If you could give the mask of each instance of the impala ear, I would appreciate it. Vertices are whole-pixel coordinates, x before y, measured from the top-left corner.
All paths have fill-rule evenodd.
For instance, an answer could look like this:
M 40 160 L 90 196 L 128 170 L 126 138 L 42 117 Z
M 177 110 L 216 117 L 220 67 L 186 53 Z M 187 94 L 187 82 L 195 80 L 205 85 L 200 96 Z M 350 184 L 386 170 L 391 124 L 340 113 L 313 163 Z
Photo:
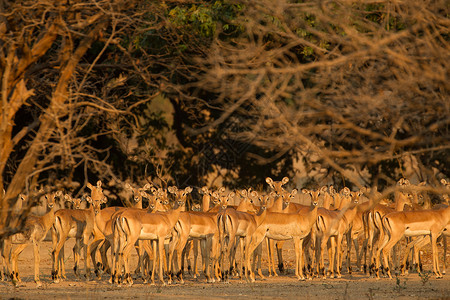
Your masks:
M 87 202 L 91 204 L 92 204 L 92 198 L 89 196 L 87 196 L 85 197 Z
M 108 202 L 108 200 L 106 196 L 105 195 L 102 199 L 101 203 L 103 204 Z
M 151 184 L 149 183 L 148 183 L 144 185 L 143 189 L 145 190 L 149 190 L 151 188 Z
M 291 192 L 291 196 L 295 196 L 298 192 L 298 190 L 297 189 L 293 189 Z
M 70 195 L 66 194 L 64 196 L 64 200 L 67 201 L 72 201 L 72 199 Z
M 125 186 L 126 189 L 131 189 L 132 191 L 132 188 L 130 184 L 128 183 L 126 183 Z
M 185 190 L 186 195 L 187 193 L 191 193 L 193 189 L 192 187 L 186 187 Z
M 302 189 L 302 193 L 306 194 L 310 193 L 310 190 L 306 189 Z
M 252 191 L 251 194 L 252 197 L 257 197 L 258 196 L 258 192 L 256 191 Z
M 102 185 L 102 182 L 100 181 L 101 180 L 97 181 L 97 186 L 99 189 Z
M 228 195 L 228 199 L 232 198 L 236 195 L 235 194 L 234 192 L 230 192 Z
M 174 186 L 170 186 L 169 188 L 168 186 L 168 192 L 174 194 L 176 194 L 178 189 Z
M 447 181 L 445 179 L 441 179 L 440 182 L 445 185 L 447 184 Z
M 244 189 L 239 192 L 239 191 L 237 192 L 243 196 L 243 197 L 247 197 L 248 195 L 248 194 L 247 190 Z
M 325 193 L 327 191 L 328 187 L 327 186 L 323 186 L 320 190 L 321 193 Z
M 289 178 L 288 177 L 284 177 L 282 180 L 282 183 L 283 185 L 287 183 L 288 181 L 289 183 Z
M 219 193 L 224 193 L 225 191 L 225 187 L 221 187 L 220 189 L 219 187 Z
M 343 194 L 347 196 L 350 195 L 350 191 L 348 187 L 344 187 L 342 190 Z
M 60 190 L 56 192 L 55 195 L 55 196 L 60 197 L 62 196 L 63 192 Z
M 219 194 L 217 192 L 213 192 L 212 194 L 213 198 L 219 198 Z
M 271 187 L 273 184 L 273 180 L 269 177 L 266 178 L 266 183 L 268 183 Z
M 360 195 L 364 194 L 367 190 L 367 189 L 368 188 L 364 187 L 360 189 Z
M 153 194 L 157 192 L 157 189 L 156 188 L 152 186 L 150 189 L 150 190 Z
M 419 182 L 418 186 L 426 186 L 427 182 L 426 181 L 424 181 L 420 183 Z

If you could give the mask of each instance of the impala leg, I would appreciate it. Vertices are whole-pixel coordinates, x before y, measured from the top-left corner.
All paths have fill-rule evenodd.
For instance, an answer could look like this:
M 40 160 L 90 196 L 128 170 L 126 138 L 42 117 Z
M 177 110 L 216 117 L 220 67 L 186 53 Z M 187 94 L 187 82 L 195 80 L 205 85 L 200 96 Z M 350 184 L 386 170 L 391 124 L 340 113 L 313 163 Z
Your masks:
M 282 254 L 282 248 L 284 244 L 284 241 L 279 241 L 276 243 L 276 247 L 278 262 L 278 268 L 281 274 L 282 273 L 288 271 L 284 269 L 283 259 Z M 272 258 L 273 260 L 273 255 Z
M 34 255 L 35 265 L 35 271 L 34 280 L 37 285 L 37 287 L 40 287 L 42 285 L 39 278 L 39 274 L 40 256 L 40 246 L 38 242 L 37 241 L 33 241 Z
M 163 258 L 165 257 L 164 240 L 166 239 L 159 237 L 157 245 L 158 243 L 159 265 L 159 275 L 160 281 L 161 281 L 163 286 L 167 285 L 166 284 L 164 280 L 163 273 Z
M 126 245 L 123 249 L 122 255 L 121 255 L 123 259 L 124 271 L 125 275 L 124 276 L 124 281 L 127 281 L 129 286 L 130 286 L 134 283 L 133 282 L 130 271 L 129 264 L 129 257 L 132 249 L 133 249 L 137 239 L 131 239 L 133 240 L 128 240 Z
M 442 275 L 440 271 L 439 264 L 438 255 L 437 242 L 438 234 L 436 234 L 432 232 L 430 237 L 431 241 L 432 248 L 433 264 L 433 269 L 437 279 L 442 278 Z
M 446 269 L 447 263 L 446 265 L 447 258 L 446 260 L 447 254 L 447 237 L 448 236 L 444 235 L 443 234 L 442 239 L 444 250 L 443 265 L 443 269 L 442 274 L 445 274 L 446 273 Z
M 198 275 L 199 277 L 198 266 L 198 250 L 200 242 L 198 239 L 195 239 L 191 242 L 193 242 L 193 246 L 194 260 L 194 270 L 193 272 L 194 276 L 192 277 L 197 278 Z
M 13 284 L 17 286 L 20 281 L 21 283 L 21 280 L 18 273 L 18 258 L 19 256 L 22 252 L 29 244 L 27 243 L 19 245 L 16 249 L 14 249 L 11 255 L 12 269 L 11 279 Z

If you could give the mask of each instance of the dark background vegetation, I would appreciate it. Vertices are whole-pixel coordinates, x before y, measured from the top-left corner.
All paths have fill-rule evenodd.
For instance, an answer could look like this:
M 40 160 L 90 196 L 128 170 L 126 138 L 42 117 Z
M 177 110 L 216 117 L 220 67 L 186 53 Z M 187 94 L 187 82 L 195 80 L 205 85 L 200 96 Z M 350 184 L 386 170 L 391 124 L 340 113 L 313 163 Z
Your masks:
M 125 181 L 141 186 L 149 181 L 156 185 L 248 187 L 262 189 L 265 177 L 279 179 L 288 175 L 291 186 L 335 183 L 338 187 L 376 186 L 380 189 L 393 184 L 401 177 L 410 175 L 437 188 L 439 178 L 447 178 L 450 173 L 449 27 L 448 1 L 225 1 L 75 1 L 19 1 L 0 0 L 0 69 L 1 77 L 0 186 L 7 192 L 1 199 L 1 228 L 13 221 L 8 213 L 21 192 L 30 193 L 36 186 L 45 185 L 79 195 L 85 191 L 86 183 L 101 180 L 112 204 L 120 203 Z

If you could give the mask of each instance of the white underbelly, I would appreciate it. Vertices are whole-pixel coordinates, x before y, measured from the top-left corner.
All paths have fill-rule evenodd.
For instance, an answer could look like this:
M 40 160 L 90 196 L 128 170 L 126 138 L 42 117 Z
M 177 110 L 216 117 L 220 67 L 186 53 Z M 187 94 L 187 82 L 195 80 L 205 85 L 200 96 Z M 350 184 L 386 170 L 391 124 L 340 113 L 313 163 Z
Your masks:
M 412 230 L 407 228 L 405 231 L 405 235 L 408 236 L 415 236 L 428 235 L 430 234 L 430 230 L 420 229 L 422 230 L 416 229 L 417 230 Z
M 144 240 L 154 240 L 158 239 L 158 236 L 155 234 L 150 232 L 146 232 L 142 230 L 141 231 L 139 237 L 139 239 Z

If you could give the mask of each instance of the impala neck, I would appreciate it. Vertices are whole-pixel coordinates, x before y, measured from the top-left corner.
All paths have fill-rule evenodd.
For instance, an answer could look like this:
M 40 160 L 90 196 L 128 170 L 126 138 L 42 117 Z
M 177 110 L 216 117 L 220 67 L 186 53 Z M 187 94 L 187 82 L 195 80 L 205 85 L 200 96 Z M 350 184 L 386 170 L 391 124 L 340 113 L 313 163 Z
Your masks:
M 324 208 L 329 210 L 331 206 L 333 198 L 331 196 L 327 191 L 324 196 L 323 207 Z
M 210 195 L 208 194 L 204 194 L 202 198 L 202 211 L 204 212 L 208 212 L 210 209 Z
M 262 210 L 257 214 L 254 216 L 256 223 L 257 227 L 259 227 L 265 219 L 267 214 L 267 208 L 263 210 Z
M 395 209 L 397 211 L 403 211 L 404 207 L 408 202 L 408 200 L 407 196 L 402 193 L 398 193 L 396 194 Z
M 281 212 L 283 209 L 283 197 L 281 195 L 277 195 L 271 206 L 270 205 L 266 206 L 271 209 L 269 210 L 272 212 Z
M 55 218 L 55 205 L 53 205 L 50 209 L 48 206 L 47 211 L 47 213 L 42 217 L 43 223 L 46 231 L 50 229 L 53 225 Z
M 170 222 L 170 224 L 172 227 L 175 226 L 176 222 L 177 222 L 182 211 L 185 211 L 185 204 L 183 203 L 184 204 L 180 205 L 175 209 L 174 209 L 166 214 L 168 214 L 167 216 Z

